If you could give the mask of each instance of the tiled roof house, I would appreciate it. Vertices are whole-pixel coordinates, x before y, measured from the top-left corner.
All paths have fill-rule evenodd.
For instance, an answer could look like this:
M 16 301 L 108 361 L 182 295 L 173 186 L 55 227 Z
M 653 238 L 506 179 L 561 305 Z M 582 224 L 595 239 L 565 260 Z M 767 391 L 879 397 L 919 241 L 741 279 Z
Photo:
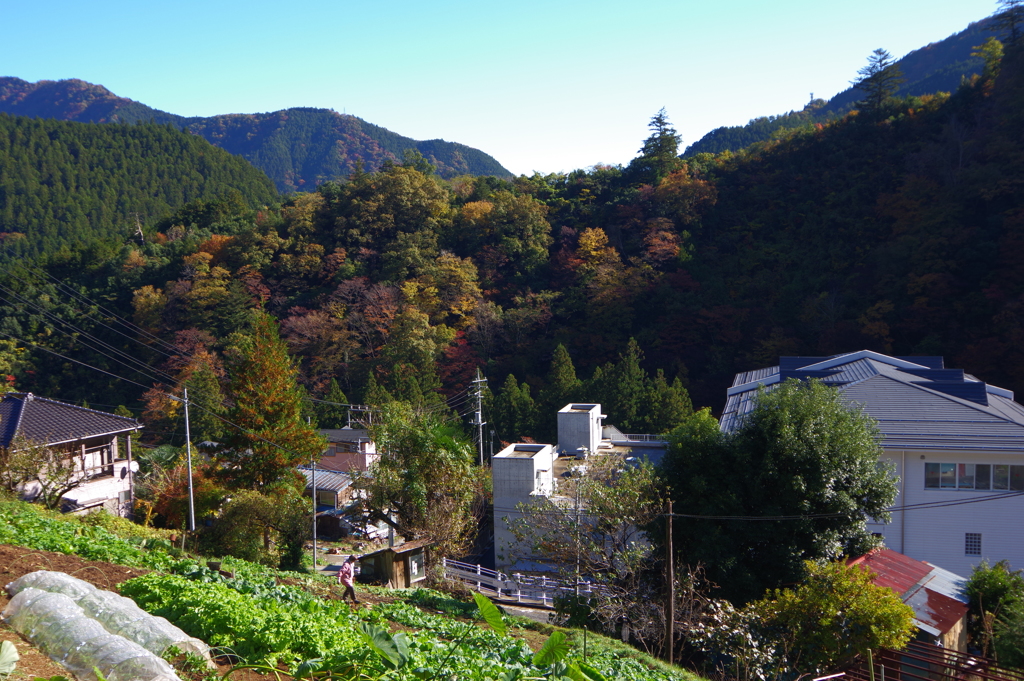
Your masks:
M 125 516 L 130 510 L 132 475 L 130 438 L 124 437 L 143 426 L 136 420 L 26 393 L 10 392 L 0 396 L 0 448 L 41 446 L 60 447 L 75 459 L 81 483 L 62 497 L 64 510 L 81 511 L 104 507 L 113 513 Z M 28 483 L 22 491 L 24 498 L 33 499 L 39 492 L 39 483 Z M 123 437 L 126 447 L 119 448 L 118 437 Z
M 781 357 L 778 366 L 736 374 L 721 419 L 722 430 L 732 431 L 748 411 L 760 385 L 770 388 L 790 378 L 805 380 L 814 378 L 838 388 L 848 403 L 860 406 L 877 421 L 882 435 L 883 458 L 893 463 L 901 486 L 890 524 L 870 524 L 872 531 L 882 535 L 887 547 L 960 574 L 969 574 L 978 562 L 1008 559 L 1014 568 L 1024 567 L 1024 407 L 1014 401 L 1013 392 L 987 384 L 959 369 L 946 369 L 942 357 L 892 357 L 867 350 L 833 357 Z

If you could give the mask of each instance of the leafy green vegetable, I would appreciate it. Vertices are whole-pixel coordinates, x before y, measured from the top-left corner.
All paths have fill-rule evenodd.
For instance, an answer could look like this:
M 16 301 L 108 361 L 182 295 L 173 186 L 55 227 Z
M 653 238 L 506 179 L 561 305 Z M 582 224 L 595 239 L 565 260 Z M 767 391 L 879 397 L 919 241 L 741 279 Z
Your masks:
M 4 641 L 0 646 L 0 676 L 7 676 L 13 673 L 17 665 L 17 662 L 20 658 L 14 644 L 9 641 Z
M 541 649 L 533 656 L 533 664 L 536 666 L 547 666 L 562 660 L 568 655 L 569 649 L 565 634 L 560 631 L 556 631 L 550 636 Z
M 500 611 L 487 597 L 477 592 L 473 592 L 473 596 L 481 615 L 496 633 L 503 636 L 506 635 L 506 626 Z

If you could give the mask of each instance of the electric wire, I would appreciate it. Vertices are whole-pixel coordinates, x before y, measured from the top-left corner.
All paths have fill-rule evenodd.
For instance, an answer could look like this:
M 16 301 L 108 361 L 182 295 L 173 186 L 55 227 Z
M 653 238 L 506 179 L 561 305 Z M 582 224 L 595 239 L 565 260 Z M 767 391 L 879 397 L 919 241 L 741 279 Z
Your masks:
M 143 375 L 148 379 L 160 382 L 167 380 L 174 380 L 169 375 L 95 337 L 68 321 L 60 318 L 0 284 L 0 291 L 21 299 L 23 303 L 30 306 L 52 321 L 70 328 L 79 335 L 73 334 L 59 326 L 51 324 L 50 328 L 57 332 L 67 336 L 87 348 L 131 370 Z M 163 380 L 149 371 L 168 377 Z M 134 366 L 118 358 L 118 356 L 123 358 L 138 366 Z M 8 299 L 0 297 L 0 301 L 11 303 Z M 115 356 L 107 353 L 101 347 L 111 351 Z
M 184 354 L 179 349 L 134 323 L 126 320 L 85 295 L 77 291 L 67 283 L 57 278 L 42 268 L 36 268 L 35 271 L 45 276 L 57 286 L 59 290 L 81 302 L 85 302 L 86 306 L 92 306 L 108 315 L 134 334 L 139 334 L 156 344 L 164 346 L 170 350 L 170 353 L 158 347 L 141 343 L 135 336 L 124 333 L 104 323 L 106 328 L 146 347 L 161 353 L 168 357 Z M 8 274 L 27 286 L 32 285 L 10 270 Z

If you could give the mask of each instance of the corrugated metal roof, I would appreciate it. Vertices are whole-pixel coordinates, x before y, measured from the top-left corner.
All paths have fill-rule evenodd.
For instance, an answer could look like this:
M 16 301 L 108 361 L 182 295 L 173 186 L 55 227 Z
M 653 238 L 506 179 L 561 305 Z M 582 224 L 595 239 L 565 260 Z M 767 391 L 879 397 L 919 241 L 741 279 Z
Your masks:
M 0 396 L 0 446 L 8 447 L 19 436 L 35 444 L 53 444 L 64 443 L 96 436 L 127 432 L 140 429 L 143 425 L 134 419 L 124 417 L 26 393 L 11 392 Z
M 318 432 L 323 436 L 331 443 L 353 442 L 370 441 L 368 431 L 363 429 L 342 428 L 340 429 L 322 429 Z
M 890 549 L 882 548 L 848 562 L 864 566 L 876 574 L 873 580 L 876 585 L 892 589 L 903 601 L 914 609 L 916 626 L 934 635 L 944 634 L 965 617 L 968 609 L 967 598 L 963 592 L 964 578 L 926 562 L 913 559 Z
M 318 468 L 315 475 L 317 489 L 338 492 L 345 490 L 352 485 L 352 480 L 350 476 L 344 473 L 333 471 L 329 471 Z M 301 474 L 306 478 L 306 490 L 312 490 L 313 470 L 307 467 L 303 467 L 298 469 Z
M 920 623 L 933 627 L 943 634 L 949 631 L 967 614 L 968 606 L 955 599 L 948 597 L 925 586 L 921 586 L 913 591 L 910 595 L 903 598 L 904 602 L 914 609 L 916 620 Z
M 881 548 L 850 561 L 849 564 L 862 565 L 875 574 L 874 584 L 891 589 L 901 596 L 913 588 L 924 578 L 930 574 L 932 568 L 928 564 L 914 559 L 889 549 Z

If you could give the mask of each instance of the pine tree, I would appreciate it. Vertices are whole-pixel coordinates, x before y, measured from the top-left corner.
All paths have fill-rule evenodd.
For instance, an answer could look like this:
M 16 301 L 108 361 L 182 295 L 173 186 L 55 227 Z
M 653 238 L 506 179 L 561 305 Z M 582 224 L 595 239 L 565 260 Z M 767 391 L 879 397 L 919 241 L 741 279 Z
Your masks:
M 554 351 L 546 386 L 539 394 L 538 437 L 545 441 L 554 441 L 557 436 L 557 412 L 567 404 L 581 400 L 582 383 L 577 377 L 574 365 L 570 356 L 564 345 L 559 344 Z
M 581 382 L 577 377 L 572 359 L 564 345 L 559 344 L 554 351 L 548 378 L 547 387 L 543 394 L 543 401 L 547 409 L 556 411 L 571 402 L 580 400 Z
M 614 389 L 611 393 L 609 415 L 614 419 L 613 423 L 627 432 L 636 432 L 642 429 L 644 419 L 646 387 L 648 377 L 645 371 L 641 368 L 640 363 L 643 359 L 643 353 L 635 339 L 631 338 L 624 355 L 620 355 L 620 361 L 615 367 L 613 374 Z
M 861 104 L 865 110 L 875 113 L 880 112 L 886 100 L 893 96 L 897 91 L 904 79 L 901 71 L 892 57 L 886 50 L 878 48 L 869 56 L 867 65 L 858 70 L 859 79 L 853 82 L 854 86 L 865 93 L 865 97 Z
M 510 374 L 494 399 L 494 419 L 499 438 L 506 442 L 519 442 L 526 438 L 536 438 L 537 407 L 530 393 L 529 385 L 525 383 L 520 385 L 514 375 Z
M 1021 27 L 1024 23 L 1024 0 L 997 0 L 998 9 L 994 16 L 995 26 L 1007 32 L 1006 40 L 1007 46 L 1015 46 L 1019 43 L 1021 32 Z
M 335 378 L 332 378 L 327 390 L 322 399 L 326 402 L 335 404 L 316 403 L 315 408 L 317 421 L 320 427 L 333 429 L 345 427 L 348 422 L 348 406 L 338 406 L 348 404 L 348 399 Z
M 682 165 L 679 155 L 680 136 L 670 123 L 666 112 L 663 107 L 651 120 L 648 126 L 652 134 L 645 140 L 638 157 L 628 165 L 627 174 L 634 184 L 657 184 L 670 173 Z
M 363 403 L 374 407 L 381 407 L 395 400 L 387 390 L 377 382 L 374 372 L 371 369 L 364 391 Z
M 692 403 L 688 393 L 677 376 L 670 385 L 665 377 L 663 370 L 659 369 L 648 388 L 646 425 L 645 432 L 656 434 L 665 434 L 670 432 L 685 421 L 693 412 Z
M 227 437 L 228 448 L 221 454 L 227 464 L 225 474 L 234 485 L 241 487 L 262 487 L 282 480 L 290 470 L 326 449 L 326 441 L 302 418 L 303 394 L 296 382 L 296 370 L 278 331 L 277 321 L 267 313 L 257 312 L 251 334 L 240 339 L 230 373 L 230 386 L 234 404 L 227 418 L 237 426 Z
M 222 417 L 226 410 L 218 376 L 210 362 L 199 362 L 184 383 L 189 393 L 189 401 L 193 406 L 189 413 L 191 437 L 194 442 L 212 441 L 219 442 L 223 436 L 224 424 Z

